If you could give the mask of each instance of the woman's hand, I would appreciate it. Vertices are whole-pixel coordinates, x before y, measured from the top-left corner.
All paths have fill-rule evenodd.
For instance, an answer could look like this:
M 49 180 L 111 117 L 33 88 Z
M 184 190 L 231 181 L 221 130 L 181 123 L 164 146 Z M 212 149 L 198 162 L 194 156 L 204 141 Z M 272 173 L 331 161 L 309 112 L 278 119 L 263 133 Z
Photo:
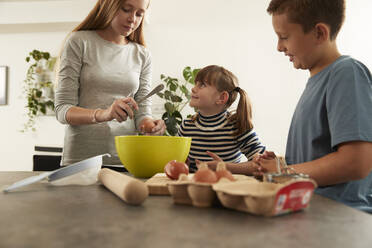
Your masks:
M 134 110 L 138 110 L 138 106 L 135 100 L 131 97 L 126 97 L 128 98 L 123 98 L 115 100 L 109 108 L 102 110 L 98 111 L 96 115 L 96 118 L 98 122 L 103 122 L 110 121 L 114 119 L 115 119 L 120 123 L 127 120 L 127 118 L 133 119 L 134 115 Z
M 141 122 L 139 130 L 141 134 L 148 135 L 160 135 L 160 136 L 164 134 L 166 129 L 166 126 L 164 121 L 160 119 L 158 120 L 154 120 L 150 118 L 144 118 Z

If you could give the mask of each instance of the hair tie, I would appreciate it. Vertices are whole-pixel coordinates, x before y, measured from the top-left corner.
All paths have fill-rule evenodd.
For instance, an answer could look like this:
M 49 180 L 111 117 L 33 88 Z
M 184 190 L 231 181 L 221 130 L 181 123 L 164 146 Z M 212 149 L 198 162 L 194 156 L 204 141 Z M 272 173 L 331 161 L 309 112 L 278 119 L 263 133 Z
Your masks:
M 239 92 L 240 91 L 240 87 L 236 87 L 236 89 L 235 87 L 233 91 Z

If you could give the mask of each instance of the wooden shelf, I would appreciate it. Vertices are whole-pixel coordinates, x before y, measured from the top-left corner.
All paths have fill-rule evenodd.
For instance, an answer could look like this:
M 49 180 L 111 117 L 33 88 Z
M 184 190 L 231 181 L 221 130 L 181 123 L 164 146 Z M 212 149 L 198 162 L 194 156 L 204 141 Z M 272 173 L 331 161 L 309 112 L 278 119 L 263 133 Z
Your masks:
M 56 23 L 39 23 L 17 24 L 0 24 L 0 34 L 5 33 L 5 34 L 16 33 L 25 33 L 46 32 L 61 32 L 70 31 L 74 28 L 80 23 L 78 22 L 58 22 Z

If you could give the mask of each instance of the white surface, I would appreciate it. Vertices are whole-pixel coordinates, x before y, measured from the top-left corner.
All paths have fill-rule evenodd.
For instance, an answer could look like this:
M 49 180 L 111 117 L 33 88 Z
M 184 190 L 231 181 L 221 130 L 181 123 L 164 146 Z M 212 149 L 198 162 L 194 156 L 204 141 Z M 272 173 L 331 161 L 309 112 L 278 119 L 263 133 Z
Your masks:
M 30 1 L 19 1 L 0 1 L 0 24 L 18 24 L 23 23 L 27 24 L 32 23 L 67 22 L 80 22 L 89 12 L 90 8 L 94 6 L 95 0 L 68 0 Z
M 3 66 L 0 66 L 0 105 L 6 104 L 7 100 L 7 67 Z
M 159 83 L 161 73 L 174 77 L 182 78 L 182 70 L 185 66 L 202 67 L 211 64 L 219 64 L 234 72 L 238 77 L 242 87 L 248 92 L 253 104 L 254 121 L 256 132 L 269 149 L 284 154 L 287 134 L 293 111 L 308 78 L 308 72 L 295 70 L 286 57 L 276 51 L 276 37 L 271 24 L 271 18 L 265 11 L 270 0 L 236 0 L 232 1 L 220 0 L 151 0 L 151 12 L 145 35 L 148 46 L 152 52 L 154 69 L 153 80 L 154 85 Z M 43 17 L 37 17 L 44 27 L 39 29 L 37 24 L 0 24 L 0 65 L 8 65 L 8 105 L 0 105 L 0 171 L 17 170 L 32 170 L 32 157 L 35 145 L 63 146 L 64 127 L 52 116 L 40 117 L 37 121 L 37 132 L 21 133 L 19 131 L 26 120 L 25 109 L 26 101 L 22 93 L 22 85 L 28 66 L 24 59 L 32 49 L 38 49 L 51 52 L 52 56 L 58 54 L 62 41 L 78 19 L 74 13 L 78 13 L 82 19 L 94 4 L 84 0 L 75 1 L 78 7 L 71 9 L 71 13 L 65 9 L 58 11 L 53 10 L 54 2 L 64 2 L 66 7 L 68 0 L 42 1 L 42 5 L 37 5 L 43 13 Z M 370 13 L 372 9 L 372 0 L 348 0 L 346 21 L 338 39 L 340 51 L 358 59 L 372 69 L 372 57 L 371 53 L 372 33 L 370 26 Z M 3 19 L 0 8 L 1 23 L 11 23 L 18 22 L 12 16 L 18 16 L 22 9 L 7 13 L 7 18 Z M 161 101 L 157 96 L 153 97 L 154 107 L 158 114 Z M 22 4 L 38 4 L 39 1 L 16 1 Z M 13 1 L 0 1 L 0 7 L 4 6 Z M 59 25 L 60 21 L 71 23 L 71 25 Z M 187 107 L 184 116 L 193 111 Z M 32 15 L 32 11 L 23 12 L 23 14 Z M 60 17 L 63 12 L 67 16 Z

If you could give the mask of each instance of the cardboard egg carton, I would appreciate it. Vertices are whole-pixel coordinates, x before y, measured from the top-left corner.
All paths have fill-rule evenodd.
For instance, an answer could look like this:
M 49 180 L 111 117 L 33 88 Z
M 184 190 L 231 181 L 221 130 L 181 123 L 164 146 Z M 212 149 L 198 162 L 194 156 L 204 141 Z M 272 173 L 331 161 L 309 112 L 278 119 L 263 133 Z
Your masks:
M 216 199 L 216 194 L 213 190 L 211 184 L 204 183 L 200 183 L 189 181 L 183 181 L 179 182 L 168 183 L 168 188 L 171 195 L 175 204 L 181 204 L 192 205 L 198 207 L 209 207 L 213 205 Z
M 185 204 L 197 207 L 210 207 L 220 202 L 224 207 L 257 215 L 274 216 L 296 211 L 306 208 L 309 203 L 316 185 L 315 181 L 308 179 L 296 179 L 288 180 L 283 183 L 261 182 L 254 179 L 248 180 L 230 181 L 222 178 L 218 183 L 213 184 L 194 182 L 188 178 L 184 178 L 178 181 L 168 183 L 168 188 L 175 204 Z
M 170 182 L 167 185 L 170 193 L 172 197 L 175 204 L 181 204 L 192 205 L 198 207 L 209 207 L 219 202 L 217 198 L 216 193 L 212 188 L 213 184 L 198 182 L 193 181 L 192 178 L 185 176 L 181 176 L 179 180 Z M 258 181 L 252 177 L 241 175 L 233 175 L 236 181 Z M 227 182 L 232 182 L 226 179 L 221 179 L 218 183 Z
M 170 193 L 167 184 L 171 183 L 176 181 L 170 179 L 165 173 L 158 173 L 154 175 L 154 176 L 147 180 L 145 182 L 148 187 L 150 196 L 151 195 L 170 195 Z M 239 174 L 235 174 L 234 177 L 237 180 L 253 180 L 253 178 L 248 176 Z M 195 173 L 191 173 L 187 175 L 188 179 L 191 181 Z
M 316 183 L 311 179 L 292 179 L 294 180 L 289 180 L 284 183 L 256 182 L 240 182 L 225 184 L 217 184 L 213 185 L 213 188 L 217 194 L 218 198 L 223 206 L 229 208 L 258 215 L 270 216 L 274 216 L 292 212 L 307 208 L 314 190 L 316 187 Z

